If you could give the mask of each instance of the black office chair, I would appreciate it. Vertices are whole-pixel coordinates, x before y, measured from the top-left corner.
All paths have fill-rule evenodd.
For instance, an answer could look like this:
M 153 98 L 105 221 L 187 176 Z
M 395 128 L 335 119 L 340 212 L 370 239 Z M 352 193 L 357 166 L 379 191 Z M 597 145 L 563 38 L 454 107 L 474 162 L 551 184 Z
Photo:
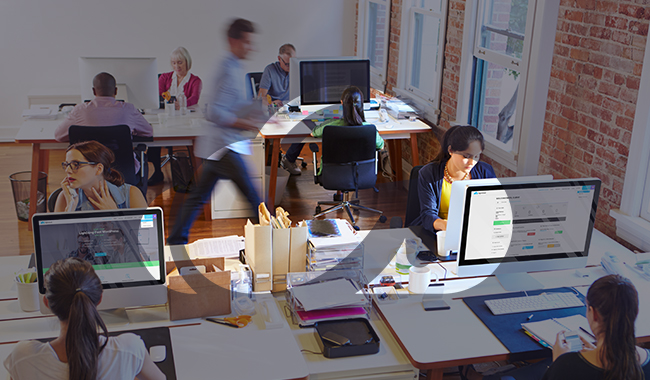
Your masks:
M 246 85 L 245 85 L 247 97 L 248 99 L 252 99 L 256 98 L 259 92 L 260 83 L 263 73 L 261 72 L 250 72 L 245 75 Z
M 145 154 L 146 149 L 146 145 L 142 143 L 137 145 L 135 149 L 138 155 L 141 166 L 139 173 L 135 174 L 135 165 L 133 155 L 133 141 L 152 141 L 152 138 L 147 138 L 132 136 L 130 128 L 126 125 L 95 127 L 72 125 L 69 129 L 69 138 L 71 144 L 83 141 L 97 141 L 112 150 L 115 155 L 115 161 L 111 168 L 118 170 L 123 176 L 125 183 L 138 187 L 146 198 L 148 171 L 148 165 Z
M 329 126 L 324 129 L 322 140 L 322 153 L 321 174 L 317 175 L 319 170 L 317 156 L 318 148 L 317 144 L 310 144 L 314 158 L 314 173 L 315 183 L 322 185 L 327 190 L 339 190 L 343 192 L 342 202 L 325 201 L 319 201 L 314 218 L 342 209 L 345 209 L 354 228 L 358 230 L 351 209 L 364 210 L 382 214 L 382 211 L 377 210 L 360 205 L 357 198 L 359 189 L 375 188 L 377 173 L 376 127 L 372 125 L 365 125 L 351 127 Z M 323 211 L 321 209 L 321 205 L 334 205 Z M 384 222 L 387 218 L 382 215 L 379 221 Z M 355 198 L 351 199 L 351 191 L 355 191 Z

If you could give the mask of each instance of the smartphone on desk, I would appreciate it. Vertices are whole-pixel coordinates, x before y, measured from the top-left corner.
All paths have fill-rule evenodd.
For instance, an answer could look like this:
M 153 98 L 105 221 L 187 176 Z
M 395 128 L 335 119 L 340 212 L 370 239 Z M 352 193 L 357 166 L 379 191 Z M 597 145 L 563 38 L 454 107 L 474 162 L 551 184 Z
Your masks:
M 425 311 L 447 310 L 451 308 L 442 298 L 442 294 L 424 294 L 422 301 L 423 307 Z

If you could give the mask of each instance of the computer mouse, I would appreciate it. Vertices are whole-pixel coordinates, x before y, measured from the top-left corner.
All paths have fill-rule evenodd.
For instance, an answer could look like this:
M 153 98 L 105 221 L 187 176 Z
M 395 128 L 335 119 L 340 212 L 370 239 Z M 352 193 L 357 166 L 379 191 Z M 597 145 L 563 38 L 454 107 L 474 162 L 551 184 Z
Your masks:
M 151 358 L 152 358 L 153 362 L 161 362 L 165 360 L 166 356 L 166 346 L 164 345 L 157 345 L 155 346 L 151 346 L 149 350 Z

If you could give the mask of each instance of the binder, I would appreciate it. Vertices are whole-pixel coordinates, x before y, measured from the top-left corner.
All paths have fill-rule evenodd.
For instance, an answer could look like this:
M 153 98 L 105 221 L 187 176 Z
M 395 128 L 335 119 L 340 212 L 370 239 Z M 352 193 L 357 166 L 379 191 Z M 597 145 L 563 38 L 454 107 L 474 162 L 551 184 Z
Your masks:
M 276 228 L 272 230 L 272 254 L 273 292 L 286 290 L 286 277 L 289 267 L 289 263 L 291 235 L 291 228 Z
M 307 260 L 306 260 L 308 249 L 308 226 L 296 227 L 291 228 L 291 237 L 289 259 L 289 272 L 303 272 L 307 270 Z
M 264 226 L 249 224 L 245 224 L 245 249 L 247 261 L 250 265 L 253 276 L 253 291 L 271 291 L 273 287 L 273 280 L 272 229 L 270 225 Z

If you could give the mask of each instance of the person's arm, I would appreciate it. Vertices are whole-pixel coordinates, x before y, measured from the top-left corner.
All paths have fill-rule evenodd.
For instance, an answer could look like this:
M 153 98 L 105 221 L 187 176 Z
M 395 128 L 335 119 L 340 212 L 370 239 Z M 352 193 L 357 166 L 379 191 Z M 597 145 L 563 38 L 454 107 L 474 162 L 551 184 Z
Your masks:
M 164 73 L 159 76 L 158 80 L 159 90 L 159 95 L 161 95 L 169 90 L 170 83 L 169 78 L 171 78 L 171 73 Z
M 267 65 L 264 70 L 262 76 L 260 80 L 258 96 L 256 97 L 266 100 L 266 97 L 272 85 L 271 76 L 271 65 Z
M 333 124 L 336 122 L 336 118 L 335 120 L 331 120 L 329 121 L 323 122 L 315 128 L 312 131 L 311 135 L 316 138 L 321 138 L 323 134 L 324 128 L 329 125 Z
M 55 139 L 60 142 L 68 142 L 69 140 L 68 130 L 71 125 L 81 125 L 80 113 L 80 109 L 79 107 L 83 105 L 76 105 L 73 109 L 59 125 L 55 131 Z
M 197 104 L 199 100 L 202 89 L 202 83 L 201 79 L 197 76 L 192 75 L 191 79 L 185 84 L 184 88 L 184 92 L 187 97 L 187 108 Z
M 380 135 L 378 131 L 377 130 L 376 137 L 376 149 L 379 150 L 383 149 L 385 144 L 383 139 Z
M 142 369 L 135 378 L 138 380 L 164 380 L 167 378 L 164 374 L 153 361 L 150 356 L 148 351 L 145 356 Z
M 446 222 L 441 219 L 438 215 L 439 209 L 438 210 L 439 198 L 434 188 L 436 185 L 437 180 L 434 176 L 435 168 L 430 168 L 431 170 L 425 167 L 419 172 L 418 187 L 418 192 L 420 203 L 420 214 L 423 227 L 432 232 L 442 229 L 446 230 Z
M 131 129 L 133 135 L 148 137 L 153 136 L 153 129 L 152 125 L 148 123 L 144 117 L 132 104 L 128 103 L 130 107 L 128 124 Z
M 142 193 L 137 187 L 133 186 L 131 186 L 129 192 L 130 209 L 131 208 L 147 208 L 148 206 L 147 202 Z

